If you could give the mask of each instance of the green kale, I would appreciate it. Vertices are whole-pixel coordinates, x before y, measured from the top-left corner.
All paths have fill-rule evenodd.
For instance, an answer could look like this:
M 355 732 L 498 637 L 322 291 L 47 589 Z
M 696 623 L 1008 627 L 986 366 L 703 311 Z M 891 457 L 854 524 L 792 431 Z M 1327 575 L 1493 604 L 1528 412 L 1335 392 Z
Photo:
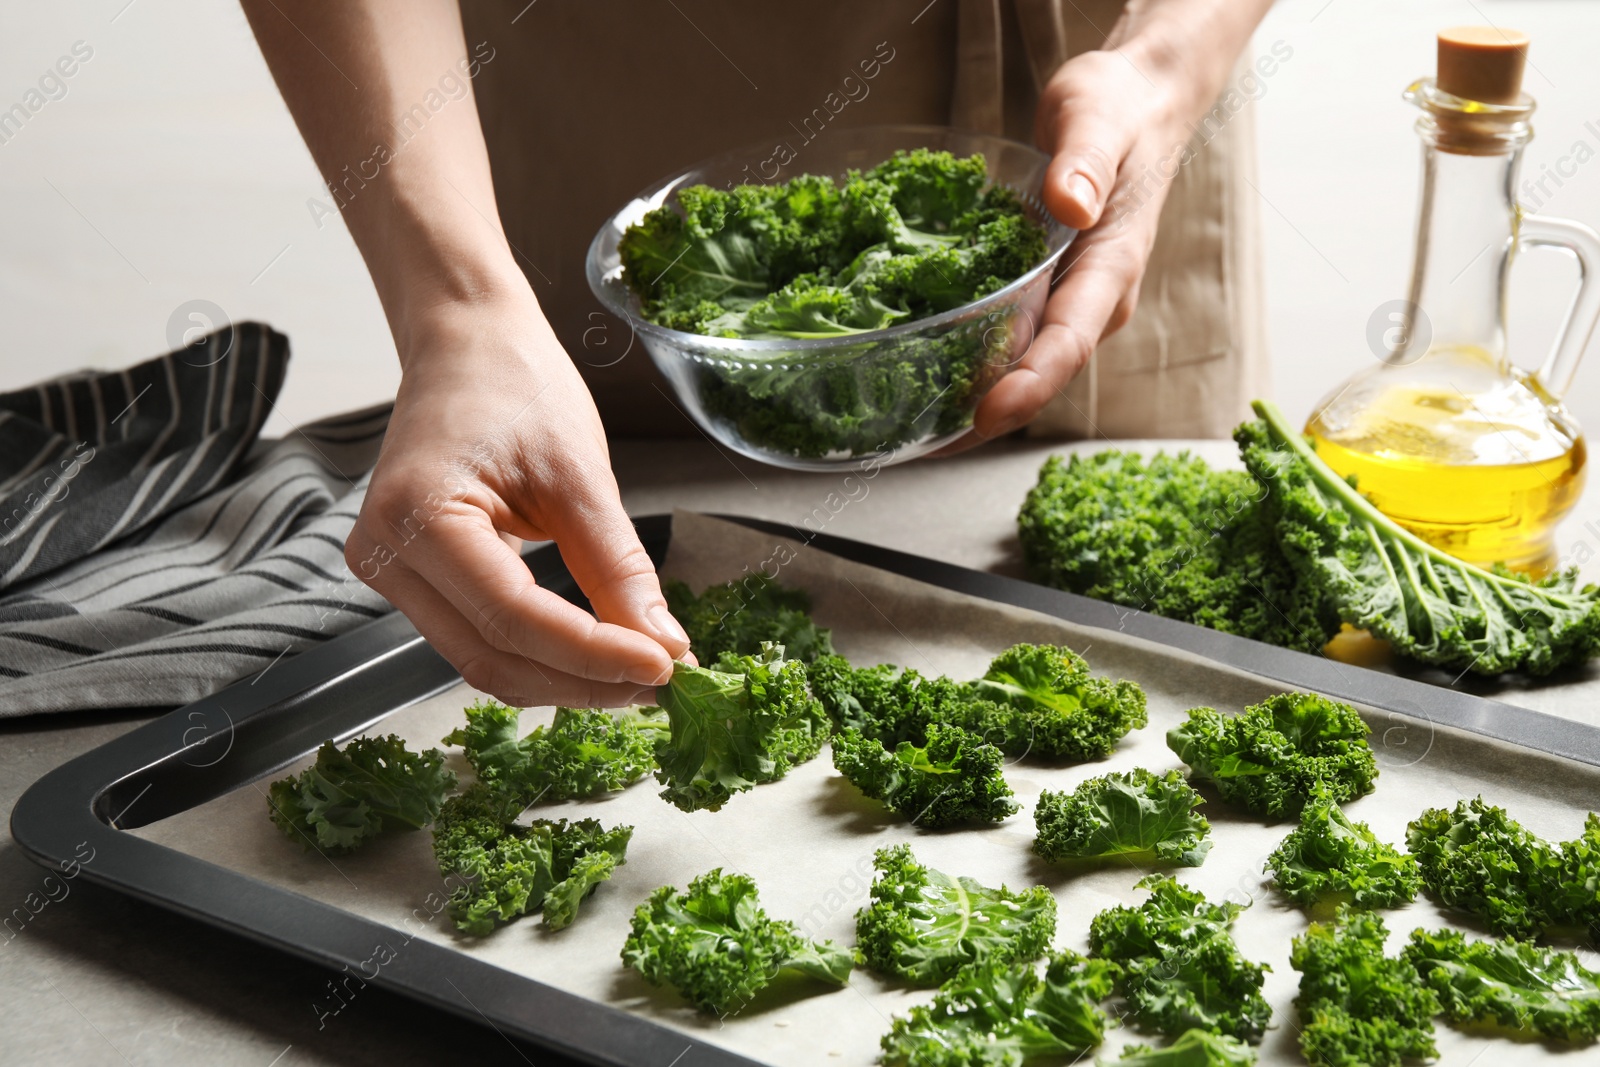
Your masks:
M 710 360 L 692 366 L 705 414 L 751 445 L 772 454 L 802 458 L 882 458 L 900 448 L 969 427 L 979 397 L 1004 371 L 1003 361 L 1009 358 L 1013 326 L 988 314 L 943 327 L 937 337 L 914 333 L 854 345 L 846 357 L 793 352 L 762 360 Z
M 1027 219 L 1017 196 L 1002 187 L 988 188 L 987 167 L 981 154 L 958 160 L 949 153 L 920 149 L 896 155 L 865 173 L 850 171 L 841 189 L 826 177 L 804 175 L 783 184 L 739 186 L 723 190 L 698 185 L 677 190 L 677 204 L 657 208 L 629 227 L 618 244 L 624 280 L 640 298 L 645 317 L 675 329 L 727 337 L 827 337 L 857 333 L 954 309 L 1017 278 L 1044 257 L 1044 229 Z
M 1574 954 L 1512 939 L 1468 942 L 1460 932 L 1448 930 L 1430 932 L 1417 928 L 1403 954 L 1439 998 L 1446 1016 L 1454 1023 L 1492 1024 L 1525 1035 L 1585 1044 L 1600 1036 L 1600 975 L 1582 966 Z
M 580 904 L 602 882 L 611 878 L 619 861 L 612 852 L 601 850 L 580 853 L 573 861 L 567 877 L 550 888 L 544 895 L 541 910 L 543 923 L 553 929 L 562 929 L 570 925 L 576 917 Z
M 838 986 L 846 983 L 853 964 L 851 954 L 828 941 L 812 942 L 799 935 L 793 923 L 769 918 L 760 906 L 755 883 L 748 876 L 728 874 L 715 869 L 693 880 L 682 895 L 672 885 L 659 888 L 636 910 L 622 953 L 622 961 L 654 985 L 670 985 L 703 1012 L 724 1015 L 741 1010 L 782 971 L 791 970 Z
M 618 246 L 627 284 L 640 296 L 646 316 L 671 328 L 695 330 L 703 317 L 720 313 L 722 302 L 751 304 L 770 290 L 774 272 L 773 261 L 796 255 L 796 241 L 807 228 L 817 231 L 838 215 L 838 195 L 831 182 L 811 180 L 788 186 L 741 186 L 722 192 L 706 186 L 689 186 L 677 192 L 678 210 L 666 207 L 652 211 L 626 230 Z
M 689 635 L 692 650 L 707 665 L 726 653 L 751 656 L 759 654 L 764 643 L 782 644 L 788 657 L 808 664 L 832 653 L 831 632 L 810 620 L 811 598 L 805 591 L 787 587 L 761 574 L 707 587 L 697 598 L 685 583 L 670 580 L 662 586 L 670 609 Z
M 1245 472 L 1215 470 L 1187 452 L 1143 457 L 1133 452 L 1110 450 L 1089 455 L 1047 458 L 1018 515 L 1018 533 L 1029 578 L 1039 583 L 1127 607 L 1314 654 L 1339 630 L 1339 620 L 1316 587 L 1304 581 L 1284 555 L 1269 517 L 1260 504 L 1265 491 Z
M 1082 657 L 1060 646 L 1018 644 L 997 655 L 982 679 L 964 684 L 943 676 L 928 678 L 913 670 L 884 665 L 855 669 L 841 656 L 822 657 L 810 667 L 810 684 L 839 729 L 851 728 L 890 747 L 906 740 L 921 746 L 929 726 L 935 723 L 962 728 L 1014 756 L 1034 755 L 1051 759 L 1084 760 L 1104 757 L 1128 731 L 1148 723 L 1144 693 L 1135 683 L 1094 677 Z
M 1044 954 L 1056 929 L 1056 902 L 1043 885 L 1017 894 L 1004 887 L 992 890 L 967 877 L 954 878 L 919 864 L 906 844 L 878 850 L 874 859 L 879 875 L 871 890 L 872 903 L 858 912 L 856 919 L 858 959 L 878 972 L 916 985 L 935 986 L 951 978 L 962 966 L 985 961 L 1004 963 L 1031 961 Z
M 1033 962 L 982 961 L 961 969 L 943 986 L 931 1003 L 915 1005 L 905 1016 L 895 1018 L 881 1042 L 884 1067 L 1016 1067 L 1041 1058 L 1057 1060 L 1077 1056 L 1101 1043 L 1106 1029 L 1114 1024 L 1099 1005 L 1111 993 L 1118 968 L 1105 960 L 1085 959 L 1068 950 L 1051 956 L 1041 979 Z
M 1367 738 L 1368 728 L 1354 707 L 1314 694 L 1279 693 L 1233 717 L 1205 707 L 1189 710 L 1187 722 L 1169 731 L 1166 743 L 1200 778 L 1211 782 L 1224 800 L 1271 818 L 1297 814 L 1320 783 L 1338 803 L 1369 793 L 1379 772 Z
M 856 669 L 843 655 L 829 654 L 820 657 L 808 666 L 808 684 L 823 706 L 836 730 L 852 729 L 881 741 L 910 740 L 911 729 L 897 725 L 885 731 L 880 725 L 890 713 L 899 716 L 900 702 L 892 696 L 903 675 L 899 667 L 887 664 Z M 918 736 L 925 724 L 917 724 L 914 729 Z
M 985 675 L 970 686 L 973 696 L 1001 707 L 1003 714 L 985 713 L 982 702 L 970 706 L 971 716 L 961 724 L 997 744 L 1010 755 L 1036 754 L 1049 759 L 1082 761 L 1106 757 L 1129 730 L 1144 727 L 1148 722 L 1145 695 L 1136 683 L 1094 677 L 1081 656 L 1062 646 L 1019 644 L 1005 650 L 993 660 Z
M 554 929 L 564 928 L 574 920 L 580 902 L 624 860 L 632 826 L 608 829 L 592 818 L 575 822 L 539 820 L 525 826 L 516 821 L 523 807 L 519 799 L 480 782 L 446 802 L 434 829 L 434 853 L 441 874 L 453 885 L 448 911 L 460 930 L 475 937 L 489 934 L 497 924 L 542 909 L 544 924 Z
M 1045 860 L 1119 858 L 1198 867 L 1212 847 L 1209 822 L 1193 810 L 1204 802 L 1176 769 L 1160 776 L 1140 767 L 1129 773 L 1115 773 L 1087 780 L 1071 793 L 1043 791 L 1034 812 L 1038 834 L 1032 850 Z
M 833 741 L 833 766 L 866 795 L 927 830 L 970 822 L 1001 821 L 1019 809 L 1002 775 L 1003 753 L 960 728 L 935 724 L 928 727 L 923 748 L 904 740 L 891 752 L 879 742 L 848 729 Z
M 1114 1061 L 1103 1059 L 1096 1060 L 1096 1067 L 1198 1067 L 1251 1067 L 1256 1061 L 1256 1051 L 1242 1041 L 1203 1030 L 1188 1030 L 1170 1045 L 1157 1049 L 1137 1044 L 1126 1046 L 1119 1059 Z
M 720 337 L 803 340 L 859 335 L 950 311 L 1004 287 L 1036 266 L 1048 252 L 1045 232 L 1010 190 L 988 186 L 985 160 L 920 149 L 900 153 L 864 174 L 851 171 L 840 186 L 828 178 L 806 175 L 781 184 L 678 189 L 677 204 L 656 208 L 628 229 L 618 246 L 625 282 L 639 298 L 644 318 L 671 329 Z M 879 454 L 930 435 L 948 433 L 967 425 L 979 390 L 1001 371 L 999 356 L 1011 347 L 1010 325 L 979 315 L 936 336 L 913 333 L 863 342 L 844 359 L 816 358 L 801 348 L 772 358 L 704 361 L 693 368 L 704 413 L 761 449 L 797 457 Z
M 1600 819 L 1590 813 L 1582 837 L 1562 845 L 1543 840 L 1479 797 L 1470 802 L 1460 800 L 1453 810 L 1429 809 L 1407 826 L 1407 848 L 1418 862 L 1424 887 L 1440 905 L 1483 917 L 1492 932 L 1522 938 L 1537 937 L 1553 929 L 1580 928 L 1600 931 L 1600 864 L 1596 844 L 1600 839 Z
M 307 847 L 334 853 L 350 851 L 387 828 L 418 829 L 435 820 L 448 793 L 456 786 L 456 776 L 444 768 L 444 755 L 434 748 L 413 754 L 397 735 L 352 739 L 342 750 L 329 741 L 320 746 L 315 763 L 300 773 L 272 783 L 268 791 L 269 817 L 286 835 Z
M 1321 590 L 1344 622 L 1387 640 L 1400 654 L 1450 670 L 1492 675 L 1518 670 L 1538 675 L 1588 659 L 1600 651 L 1600 592 L 1591 587 L 1576 591 L 1571 574 L 1536 584 L 1508 572 L 1485 571 L 1455 558 L 1419 538 L 1382 513 L 1353 486 L 1327 466 L 1273 404 L 1258 400 L 1254 406 L 1261 420 L 1241 425 L 1235 432 L 1246 465 L 1260 484 L 1272 487 L 1265 502 L 1286 555 L 1303 580 Z
M 1242 906 L 1231 902 L 1216 904 L 1165 875 L 1143 878 L 1136 886 L 1151 890 L 1151 896 L 1137 908 L 1118 906 L 1098 913 L 1090 923 L 1091 951 L 1122 966 L 1119 988 L 1130 1004 L 1133 1019 L 1141 1028 L 1175 1036 L 1196 1028 L 1254 1043 L 1260 1040 L 1272 1012 L 1261 993 L 1266 966 L 1243 959 L 1229 931 Z
M 1319 784 L 1300 813 L 1299 826 L 1288 834 L 1266 862 L 1280 892 L 1305 908 L 1328 902 L 1346 902 L 1363 909 L 1398 907 L 1414 899 L 1421 880 L 1416 859 L 1377 839 L 1366 823 L 1352 821 L 1333 799 L 1327 789 Z
M 1436 1057 L 1432 1018 L 1441 1009 L 1434 993 L 1405 959 L 1384 955 L 1387 930 L 1377 913 L 1341 908 L 1337 924 L 1314 923 L 1291 943 L 1291 963 L 1302 975 L 1296 1004 L 1301 1021 L 1300 1042 L 1302 1052 L 1311 1067 L 1397 1067 L 1404 1060 Z
M 724 656 L 713 669 L 676 663 L 671 681 L 657 690 L 657 700 L 668 716 L 671 737 L 656 746 L 657 780 L 667 787 L 660 795 L 684 811 L 719 809 L 732 795 L 783 777 L 789 769 L 816 756 L 829 732 L 828 719 L 820 703 L 810 694 L 803 663 L 785 659 L 783 647 L 767 644 L 758 656 Z
M 467 722 L 440 740 L 442 744 L 463 746 L 468 761 L 476 773 L 478 781 L 512 788 L 511 783 L 525 767 L 528 756 L 517 736 L 521 711 L 492 699 L 477 700 L 463 711 Z
M 516 736 L 520 711 L 490 700 L 476 702 L 465 710 L 467 724 L 447 734 L 442 743 L 463 746 L 480 782 L 508 791 L 528 803 L 573 799 L 625 788 L 654 768 L 653 749 L 657 737 L 664 732 L 660 722 L 640 713 L 615 713 L 594 709 L 557 708 L 551 725 L 538 727 L 519 741 Z
M 928 729 L 932 724 L 951 725 L 969 729 L 1007 713 L 989 701 L 977 698 L 964 686 L 945 676 L 929 678 L 912 669 L 902 669 L 889 664 L 855 669 L 842 656 L 824 656 L 810 666 L 809 684 L 839 730 L 851 729 L 890 748 L 904 741 L 920 746 L 925 743 Z

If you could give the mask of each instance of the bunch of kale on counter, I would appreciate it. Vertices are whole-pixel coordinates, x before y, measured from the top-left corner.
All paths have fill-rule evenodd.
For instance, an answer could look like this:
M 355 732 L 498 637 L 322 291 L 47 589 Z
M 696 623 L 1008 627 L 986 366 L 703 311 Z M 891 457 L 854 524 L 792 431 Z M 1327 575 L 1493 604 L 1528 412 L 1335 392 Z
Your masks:
M 1257 401 L 1257 418 L 1234 431 L 1247 472 L 1216 471 L 1189 454 L 1142 456 L 1120 451 L 1046 461 L 1018 516 L 1019 535 L 1030 576 L 1042 584 L 1313 654 L 1346 624 L 1387 641 L 1402 656 L 1451 671 L 1496 675 L 1513 671 L 1542 675 L 1600 654 L 1600 590 L 1578 589 L 1571 573 L 1533 582 L 1504 571 L 1488 571 L 1456 559 L 1420 539 L 1377 510 L 1354 486 L 1333 472 L 1273 405 Z
M 837 182 L 826 176 L 802 175 L 784 183 L 742 185 L 723 190 L 701 185 L 680 189 L 676 204 L 655 209 L 629 228 L 618 245 L 625 281 L 639 297 L 645 318 L 671 329 L 717 337 L 814 339 L 856 335 L 938 315 L 1002 288 L 1043 261 L 1046 235 L 1008 188 L 988 185 L 985 159 L 917 148 Z M 808 361 L 799 352 L 778 358 L 700 366 L 703 405 L 712 417 L 728 421 L 750 442 L 786 454 L 811 458 L 836 453 L 867 454 L 958 427 L 969 412 L 968 400 L 989 366 L 987 343 L 999 334 L 983 319 L 940 338 L 896 337 L 842 360 Z

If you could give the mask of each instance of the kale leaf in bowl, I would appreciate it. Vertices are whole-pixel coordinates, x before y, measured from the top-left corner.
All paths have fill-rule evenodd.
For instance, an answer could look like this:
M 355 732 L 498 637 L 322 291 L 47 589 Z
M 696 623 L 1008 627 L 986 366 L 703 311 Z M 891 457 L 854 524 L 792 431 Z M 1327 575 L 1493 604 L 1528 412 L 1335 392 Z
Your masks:
M 923 128 L 877 128 L 834 133 L 805 160 L 823 171 L 761 185 L 736 177 L 735 154 L 692 170 L 631 204 L 597 237 L 590 261 L 590 282 L 607 306 L 626 316 L 694 419 L 713 437 L 748 455 L 785 466 L 820 469 L 869 458 L 892 463 L 936 448 L 969 428 L 979 398 L 1027 349 L 1049 288 L 1049 266 L 1073 235 L 1049 218 L 1035 195 L 1048 159 L 1033 150 L 1003 140 Z M 848 164 L 884 160 L 864 171 Z M 938 147 L 917 147 L 919 137 Z

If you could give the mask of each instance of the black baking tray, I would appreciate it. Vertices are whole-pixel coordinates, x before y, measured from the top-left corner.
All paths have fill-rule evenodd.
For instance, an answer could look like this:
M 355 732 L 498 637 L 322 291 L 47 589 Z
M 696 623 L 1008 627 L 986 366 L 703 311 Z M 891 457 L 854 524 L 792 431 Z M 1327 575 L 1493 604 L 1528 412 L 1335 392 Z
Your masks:
M 12 837 L 37 862 L 51 867 L 92 854 L 80 871 L 85 878 L 337 970 L 369 963 L 375 946 L 402 932 L 120 831 L 142 826 L 194 807 L 309 756 L 325 739 L 355 736 L 393 712 L 456 685 L 460 677 L 397 612 L 281 663 L 275 670 L 172 712 L 44 775 L 20 798 L 11 816 Z M 1510 704 L 1276 647 L 1027 583 L 873 545 L 763 520 L 723 516 L 748 527 L 807 543 L 813 549 L 972 596 L 1029 609 L 1085 626 L 1123 632 L 1293 687 L 1321 692 L 1404 720 L 1464 731 L 1600 767 L 1600 730 Z M 613 1007 L 568 993 L 416 937 L 370 980 L 403 995 L 589 1064 L 735 1065 L 754 1061 Z M 588 607 L 553 545 L 543 545 L 524 556 L 541 585 Z M 657 515 L 635 520 L 641 540 L 659 566 L 671 539 L 671 516 Z

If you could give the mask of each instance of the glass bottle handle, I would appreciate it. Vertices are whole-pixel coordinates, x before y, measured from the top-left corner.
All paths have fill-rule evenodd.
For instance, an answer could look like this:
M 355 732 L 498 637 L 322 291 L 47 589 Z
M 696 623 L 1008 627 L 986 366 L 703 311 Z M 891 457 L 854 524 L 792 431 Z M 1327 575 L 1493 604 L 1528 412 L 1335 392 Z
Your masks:
M 1578 287 L 1549 354 L 1536 374 L 1544 389 L 1559 400 L 1570 386 L 1586 346 L 1600 318 L 1600 233 L 1577 221 L 1538 215 L 1522 215 L 1518 228 L 1518 243 L 1527 248 L 1553 248 L 1568 252 L 1576 258 L 1580 275 Z

